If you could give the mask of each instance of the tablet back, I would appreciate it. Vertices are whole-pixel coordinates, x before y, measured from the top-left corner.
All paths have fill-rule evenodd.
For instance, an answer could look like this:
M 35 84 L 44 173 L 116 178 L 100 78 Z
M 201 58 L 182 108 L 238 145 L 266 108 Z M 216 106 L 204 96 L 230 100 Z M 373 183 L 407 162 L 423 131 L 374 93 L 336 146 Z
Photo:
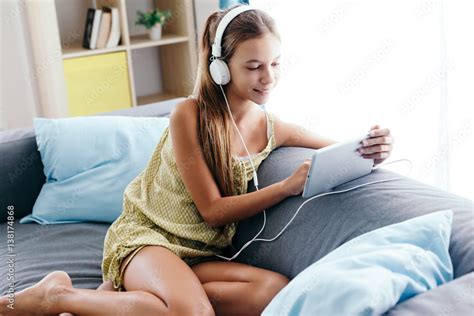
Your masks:
M 335 187 L 339 185 L 353 180 L 366 175 L 370 173 L 374 162 L 373 159 L 367 159 L 358 155 L 357 150 L 361 145 L 361 141 L 368 138 L 368 134 L 353 140 L 338 143 L 316 150 L 312 158 L 312 162 L 308 174 L 303 192 L 303 198 L 307 198 L 318 194 L 330 191 Z

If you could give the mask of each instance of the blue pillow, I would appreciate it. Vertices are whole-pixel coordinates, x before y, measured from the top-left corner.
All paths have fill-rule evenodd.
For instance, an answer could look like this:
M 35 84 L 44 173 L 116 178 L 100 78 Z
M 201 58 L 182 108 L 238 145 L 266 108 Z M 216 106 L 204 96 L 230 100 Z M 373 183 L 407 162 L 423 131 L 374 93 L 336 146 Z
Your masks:
M 126 186 L 144 169 L 169 122 L 168 118 L 156 117 L 91 116 L 56 119 L 36 118 L 34 122 L 36 140 L 43 164 L 46 180 L 35 203 L 31 214 L 21 219 L 20 223 L 36 222 L 40 224 L 54 224 L 88 222 L 112 222 L 122 213 L 123 194 Z
M 453 279 L 453 267 L 448 250 L 453 216 L 452 210 L 445 210 L 417 217 L 403 222 L 383 227 L 357 237 L 342 245 L 304 270 L 277 294 L 265 309 L 262 315 L 380 315 L 397 304 L 413 296 L 436 287 Z

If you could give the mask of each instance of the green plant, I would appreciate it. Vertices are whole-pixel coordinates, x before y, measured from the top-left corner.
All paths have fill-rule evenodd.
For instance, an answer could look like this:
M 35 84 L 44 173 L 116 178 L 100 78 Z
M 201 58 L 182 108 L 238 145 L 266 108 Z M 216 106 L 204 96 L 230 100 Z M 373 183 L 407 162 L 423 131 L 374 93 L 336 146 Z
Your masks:
M 141 12 L 140 10 L 137 11 L 138 17 L 135 23 L 137 25 L 142 25 L 146 27 L 144 28 L 150 29 L 156 25 L 158 23 L 162 25 L 162 26 L 166 23 L 167 19 L 171 17 L 171 13 L 170 10 L 167 10 L 161 11 L 158 9 L 153 9 L 155 10 L 150 10 L 145 12 Z

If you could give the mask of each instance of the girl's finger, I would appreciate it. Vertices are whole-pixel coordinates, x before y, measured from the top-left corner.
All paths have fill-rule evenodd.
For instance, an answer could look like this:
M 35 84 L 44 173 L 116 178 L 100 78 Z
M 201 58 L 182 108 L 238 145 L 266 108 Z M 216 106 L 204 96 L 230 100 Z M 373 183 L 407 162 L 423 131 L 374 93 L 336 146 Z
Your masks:
M 375 138 L 372 138 L 366 139 L 362 141 L 362 145 L 365 147 L 367 146 L 371 146 L 379 144 L 393 144 L 393 138 L 391 137 L 379 137 Z
M 392 149 L 391 145 L 385 144 L 384 145 L 380 145 L 367 147 L 359 148 L 359 152 L 360 152 L 363 154 L 371 154 L 379 152 L 390 152 Z
M 361 156 L 367 159 L 385 159 L 389 157 L 390 156 L 390 152 L 376 152 L 378 153 L 370 154 L 364 154 Z
M 383 128 L 385 129 L 377 129 L 370 131 L 369 136 L 374 137 L 378 136 L 382 136 L 389 135 L 390 134 L 390 130 L 387 128 Z

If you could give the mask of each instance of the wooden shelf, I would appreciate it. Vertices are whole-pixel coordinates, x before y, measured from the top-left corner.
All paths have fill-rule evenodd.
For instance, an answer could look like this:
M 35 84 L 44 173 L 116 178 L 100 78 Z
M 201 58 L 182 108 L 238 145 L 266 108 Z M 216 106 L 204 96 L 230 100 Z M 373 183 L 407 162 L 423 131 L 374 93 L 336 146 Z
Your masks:
M 150 47 L 160 46 L 165 45 L 185 42 L 189 41 L 189 36 L 182 36 L 171 34 L 163 34 L 161 40 L 150 40 L 147 33 L 142 35 L 136 35 L 130 37 L 130 49 L 136 49 Z
M 82 47 L 82 42 L 77 42 L 73 43 L 66 47 L 62 47 L 62 58 L 64 59 L 88 56 L 90 56 L 118 51 L 123 51 L 128 49 L 138 49 L 143 48 L 160 46 L 172 44 L 181 43 L 189 41 L 189 37 L 185 36 L 181 36 L 172 34 L 164 34 L 160 40 L 150 40 L 147 33 L 142 35 L 131 36 L 130 41 L 131 45 L 122 45 L 115 47 L 111 48 L 95 49 L 86 49 Z
M 157 102 L 171 99 L 176 98 L 183 97 L 183 95 L 181 95 L 170 93 L 155 93 L 157 94 L 153 94 L 145 96 L 141 96 L 137 97 L 137 105 L 139 106 Z
M 113 97 L 112 90 L 103 88 L 118 85 L 112 64 L 114 60 L 114 55 L 119 54 L 124 58 L 119 72 L 127 77 L 120 76 L 121 80 L 128 83 L 119 88 L 126 90 L 128 85 L 130 100 L 123 107 L 142 105 L 190 95 L 196 78 L 198 60 L 194 14 L 194 1 L 188 0 L 47 0 L 41 10 L 28 17 L 28 25 L 34 35 L 33 51 L 35 55 L 35 62 L 40 68 L 45 60 L 58 67 L 48 67 L 38 84 L 38 92 L 42 103 L 46 103 L 49 107 L 59 109 L 63 116 L 71 112 L 71 97 L 87 100 L 87 96 L 95 96 L 94 100 L 107 100 L 102 111 L 115 108 L 117 101 Z M 120 45 L 112 48 L 86 49 L 82 47 L 82 43 L 88 9 L 93 6 L 99 9 L 105 6 L 118 7 L 121 33 Z M 161 40 L 150 40 L 143 27 L 135 25 L 137 10 L 148 10 L 154 7 L 158 7 L 163 10 L 170 10 L 174 16 L 163 28 L 163 34 Z M 100 79 L 97 84 L 91 84 L 89 75 L 95 72 L 96 77 Z M 27 5 L 32 10 L 37 10 L 34 4 L 38 1 L 28 1 Z M 92 60 L 100 61 L 94 64 Z M 97 71 L 102 71 L 99 77 Z
M 121 45 L 116 47 L 109 48 L 95 49 L 86 49 L 82 47 L 82 42 L 76 42 L 66 47 L 62 47 L 62 58 L 64 59 L 80 57 L 98 55 L 96 54 L 101 54 L 119 51 L 123 51 L 127 50 L 125 45 Z

